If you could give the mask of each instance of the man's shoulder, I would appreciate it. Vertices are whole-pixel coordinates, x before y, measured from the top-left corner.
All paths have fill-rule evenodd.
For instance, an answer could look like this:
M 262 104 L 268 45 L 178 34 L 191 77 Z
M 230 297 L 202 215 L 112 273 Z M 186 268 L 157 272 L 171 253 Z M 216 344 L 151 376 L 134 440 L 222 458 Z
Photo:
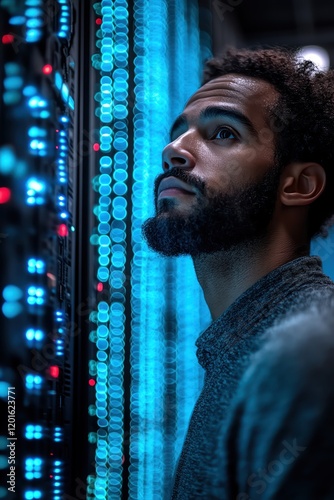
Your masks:
M 306 309 L 296 313 L 291 313 L 278 322 L 265 333 L 263 347 L 257 356 L 276 357 L 293 357 L 295 361 L 309 362 L 313 359 L 316 360 L 318 356 L 323 356 L 327 349 L 334 348 L 334 296 L 328 298 L 322 303 L 315 303 Z M 295 357 L 297 353 L 299 354 L 297 358 Z
M 235 493 L 234 498 L 262 498 L 334 498 L 318 494 L 324 486 L 326 493 L 332 484 L 332 464 L 334 453 L 334 386 L 334 308 L 313 307 L 306 312 L 290 316 L 266 332 L 266 338 L 262 346 L 252 357 L 249 365 L 243 375 L 231 406 L 226 424 L 221 432 L 220 449 L 228 449 L 228 457 L 237 457 L 233 463 L 229 462 L 229 472 L 234 482 L 228 484 Z
M 325 393 L 332 394 L 334 399 L 334 389 L 331 384 L 334 376 L 334 301 L 332 306 L 329 301 L 326 306 L 314 305 L 306 311 L 290 315 L 265 332 L 262 346 L 252 357 L 251 362 L 242 379 L 241 384 L 249 390 L 258 392 L 258 396 L 265 397 L 266 393 L 271 397 L 278 394 L 302 395 L 305 391 L 310 395 L 319 396 Z

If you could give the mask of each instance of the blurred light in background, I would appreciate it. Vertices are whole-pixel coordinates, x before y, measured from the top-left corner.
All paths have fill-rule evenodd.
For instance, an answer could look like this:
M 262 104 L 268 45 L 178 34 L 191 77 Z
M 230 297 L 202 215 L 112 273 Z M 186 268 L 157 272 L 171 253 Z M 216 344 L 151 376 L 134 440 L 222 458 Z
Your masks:
M 319 70 L 324 71 L 328 71 L 330 64 L 330 60 L 328 52 L 324 48 L 320 46 L 313 45 L 309 45 L 303 47 L 296 52 L 297 60 L 310 60 L 316 65 Z

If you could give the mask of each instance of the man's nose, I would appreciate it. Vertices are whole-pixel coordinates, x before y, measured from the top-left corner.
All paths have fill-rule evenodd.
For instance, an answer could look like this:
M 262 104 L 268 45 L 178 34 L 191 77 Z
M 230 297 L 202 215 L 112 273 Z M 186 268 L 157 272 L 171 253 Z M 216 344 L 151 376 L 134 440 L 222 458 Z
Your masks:
M 175 167 L 191 169 L 195 167 L 195 159 L 191 153 L 188 150 L 184 149 L 178 141 L 174 141 L 167 145 L 164 149 L 162 154 L 163 170 L 167 171 Z

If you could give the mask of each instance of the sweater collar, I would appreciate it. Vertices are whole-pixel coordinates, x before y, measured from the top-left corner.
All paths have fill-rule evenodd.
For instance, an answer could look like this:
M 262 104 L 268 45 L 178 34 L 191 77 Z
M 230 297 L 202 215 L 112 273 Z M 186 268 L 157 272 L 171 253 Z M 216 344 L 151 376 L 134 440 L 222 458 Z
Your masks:
M 296 283 L 300 289 L 307 284 L 311 285 L 315 283 L 315 278 L 323 278 L 322 266 L 320 258 L 316 256 L 305 256 L 293 260 L 275 269 L 260 279 L 239 296 L 200 336 L 196 341 L 198 362 L 206 369 L 211 365 L 217 355 L 232 347 L 250 335 L 267 317 L 272 315 L 274 308 L 281 303 L 287 296 L 296 291 Z M 276 319 L 274 313 L 272 322 Z

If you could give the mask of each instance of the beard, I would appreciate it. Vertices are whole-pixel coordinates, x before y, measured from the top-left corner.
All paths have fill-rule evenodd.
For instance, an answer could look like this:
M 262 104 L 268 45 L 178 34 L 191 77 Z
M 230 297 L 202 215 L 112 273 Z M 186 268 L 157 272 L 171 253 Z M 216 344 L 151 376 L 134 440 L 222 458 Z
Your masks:
M 165 256 L 189 255 L 193 257 L 205 254 L 221 251 L 227 251 L 240 246 L 245 247 L 265 237 L 274 212 L 281 170 L 279 165 L 274 165 L 260 180 L 246 186 L 235 188 L 228 193 L 208 188 L 204 182 L 181 168 L 176 167 L 165 173 L 158 176 L 155 182 L 155 199 L 156 215 L 148 219 L 142 226 L 142 233 L 150 248 Z M 175 200 L 167 197 L 157 202 L 158 188 L 161 180 L 171 176 L 176 177 L 196 189 L 196 200 L 189 213 L 183 213 L 175 207 Z

